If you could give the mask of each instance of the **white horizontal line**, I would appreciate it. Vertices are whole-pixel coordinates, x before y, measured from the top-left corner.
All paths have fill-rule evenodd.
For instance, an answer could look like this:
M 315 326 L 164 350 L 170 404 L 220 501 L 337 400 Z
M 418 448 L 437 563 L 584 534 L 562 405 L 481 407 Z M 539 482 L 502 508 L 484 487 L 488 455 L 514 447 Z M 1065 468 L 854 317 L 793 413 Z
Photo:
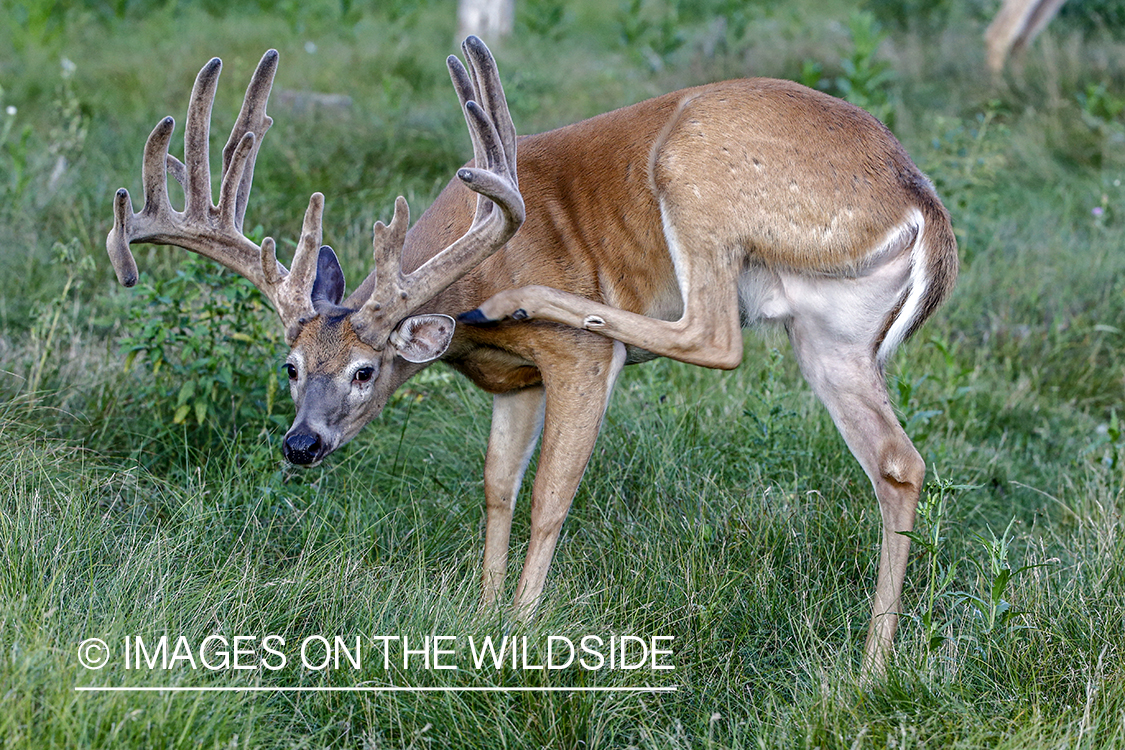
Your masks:
M 371 686 L 209 686 L 75 686 L 75 692 L 285 692 L 463 692 L 610 692 L 633 693 L 668 693 L 677 691 L 677 686 L 663 687 L 646 686 L 636 687 L 511 687 L 489 686 L 438 686 L 434 687 L 396 686 L 381 687 Z

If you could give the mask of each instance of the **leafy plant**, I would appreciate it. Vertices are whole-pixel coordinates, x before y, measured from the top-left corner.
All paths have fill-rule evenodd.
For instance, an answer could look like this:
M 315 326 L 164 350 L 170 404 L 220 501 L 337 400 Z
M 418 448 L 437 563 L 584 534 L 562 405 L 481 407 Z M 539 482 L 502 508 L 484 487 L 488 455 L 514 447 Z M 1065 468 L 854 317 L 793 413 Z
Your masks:
M 815 60 L 807 59 L 802 61 L 800 74 L 797 78 L 798 82 L 810 88 L 824 88 L 824 68 L 823 64 Z
M 63 269 L 66 277 L 62 290 L 45 304 L 38 305 L 32 308 L 31 324 L 29 328 L 31 362 L 25 390 L 33 399 L 37 398 L 45 377 L 50 371 L 58 369 L 58 342 L 66 324 L 64 314 L 66 307 L 72 303 L 74 296 L 94 267 L 93 257 L 80 251 L 81 243 L 73 237 L 68 243 L 56 242 L 52 249 L 52 262 L 55 267 Z
M 1120 0 L 1084 0 L 1080 3 L 1064 3 L 1058 13 L 1056 22 L 1062 26 L 1076 28 L 1085 34 L 1108 33 L 1120 38 L 1122 28 L 1125 28 L 1125 3 Z
M 26 198 L 40 206 L 48 202 L 55 194 L 76 159 L 82 154 L 88 131 L 88 121 L 74 87 L 73 79 L 77 67 L 68 59 L 61 59 L 61 82 L 51 103 L 49 128 L 44 142 L 30 125 L 26 125 L 14 136 L 18 109 L 12 105 L 4 105 L 4 89 L 0 87 L 0 152 L 0 196 L 6 209 L 11 209 L 19 205 Z
M 151 404 L 172 424 L 224 433 L 244 427 L 256 428 L 283 423 L 273 410 L 280 388 L 280 372 L 262 377 L 277 368 L 273 331 L 266 304 L 259 291 L 243 278 L 221 271 L 205 260 L 189 255 L 170 278 L 156 279 L 139 287 L 136 304 L 131 308 L 129 332 L 122 341 L 126 367 L 142 370 L 134 396 L 140 403 Z
M 1029 613 L 1013 607 L 1009 587 L 1017 577 L 1030 570 L 1052 564 L 1055 560 L 1013 567 L 1010 560 L 1014 517 L 999 538 L 989 527 L 987 537 L 979 533 L 971 535 L 982 554 L 949 558 L 952 545 L 946 535 L 951 501 L 957 493 L 978 488 L 971 485 L 962 485 L 939 479 L 928 484 L 917 510 L 917 528 L 911 532 L 902 532 L 924 556 L 927 572 L 922 606 L 918 613 L 904 613 L 905 618 L 921 627 L 925 655 L 931 654 L 952 639 L 973 641 L 981 652 L 996 647 L 1017 626 L 1016 619 Z M 977 571 L 975 590 L 954 587 L 964 561 Z M 958 628 L 956 615 L 959 605 L 968 605 L 969 628 Z
M 1125 144 L 1125 127 L 1120 118 L 1125 109 L 1125 99 L 1110 92 L 1104 81 L 1096 84 L 1089 84 L 1075 96 L 1081 108 L 1082 122 L 1087 126 L 1094 141 L 1094 160 L 1096 164 L 1101 165 L 1114 156 Z
M 783 369 L 784 355 L 776 348 L 770 350 L 769 363 L 760 376 L 760 381 L 749 396 L 759 404 L 759 408 L 745 408 L 743 414 L 754 424 L 748 440 L 756 449 L 755 454 L 760 465 L 767 468 L 783 468 L 809 456 L 812 452 L 806 443 L 794 442 L 792 435 L 800 433 L 805 419 L 786 403 L 786 397 L 791 393 L 786 384 Z
M 1009 587 L 1014 578 L 1027 571 L 1050 564 L 1050 562 L 1023 565 L 1013 569 L 1009 560 L 1011 548 L 1011 530 L 1015 523 L 1013 518 L 1001 536 L 997 537 L 990 527 L 987 538 L 979 533 L 974 535 L 984 553 L 984 562 L 970 557 L 969 561 L 978 571 L 978 592 L 957 592 L 957 596 L 970 605 L 979 637 L 993 640 L 1005 634 L 1011 629 L 1016 618 L 1027 613 L 1013 608 L 1007 599 Z
M 983 3 L 975 0 L 971 3 L 956 3 L 949 0 L 867 0 L 865 6 L 882 22 L 901 30 L 914 29 L 925 31 L 935 29 L 946 23 L 952 10 L 959 5 L 971 5 L 970 12 L 975 11 L 982 18 L 988 18 L 982 12 Z
M 32 177 L 29 167 L 29 160 L 32 154 L 31 142 L 33 131 L 29 125 L 25 125 L 19 132 L 19 136 L 13 137 L 18 110 L 14 105 L 4 105 L 4 90 L 0 86 L 0 106 L 4 107 L 0 114 L 0 178 L 0 195 L 4 200 L 5 207 L 9 207 L 20 199 L 25 193 Z
M 943 197 L 960 205 L 978 198 L 970 191 L 993 188 L 1000 172 L 1004 170 L 1008 162 L 1007 153 L 1011 135 L 1009 129 L 998 121 L 999 102 L 990 102 L 988 108 L 969 119 L 939 118 L 935 121 L 937 135 L 931 141 L 931 151 L 922 158 L 922 165 Z
M 941 355 L 941 367 L 930 366 L 924 374 L 915 377 L 904 367 L 892 381 L 897 394 L 899 409 L 906 415 L 902 422 L 904 430 L 915 440 L 923 442 L 930 436 L 931 422 L 937 417 L 950 414 L 951 409 L 968 398 L 972 391 L 969 381 L 974 368 L 962 365 L 956 347 L 940 337 L 931 337 L 927 344 Z
M 938 479 L 928 484 L 917 509 L 918 522 L 916 531 L 899 533 L 911 540 L 922 552 L 927 562 L 927 573 L 923 609 L 918 613 L 905 613 L 906 619 L 916 621 L 922 629 L 922 638 L 927 654 L 936 650 L 947 641 L 951 624 L 946 609 L 946 617 L 940 617 L 938 603 L 944 599 L 952 599 L 951 589 L 958 567 L 958 561 L 943 564 L 942 560 L 946 552 L 945 523 L 948 511 L 947 503 L 957 492 L 973 488 L 967 485 L 957 485 L 948 480 Z
M 0 119 L 0 147 L 6 148 L 8 140 L 15 122 L 17 112 L 17 108 L 12 105 L 4 106 L 4 88 L 0 85 Z
M 1118 418 L 1116 409 L 1111 409 L 1109 422 L 1098 429 L 1096 438 L 1083 452 L 1083 456 L 1098 456 L 1098 461 L 1105 466 L 1113 470 L 1120 468 L 1125 465 L 1125 431 Z
M 1087 122 L 1103 125 L 1113 123 L 1125 109 L 1125 99 L 1110 93 L 1105 82 L 1095 84 L 1088 84 L 1084 90 L 1075 96 L 1082 108 L 1083 115 Z
M 548 40 L 557 41 L 565 36 L 568 28 L 567 5 L 563 0 L 527 0 L 519 4 L 518 9 L 517 22 L 530 33 Z
M 686 23 L 706 23 L 718 28 L 722 33 L 719 43 L 723 45 L 719 50 L 728 51 L 735 49 L 735 45 L 744 38 L 747 30 L 753 20 L 769 10 L 776 3 L 771 0 L 764 0 L 754 3 L 748 3 L 743 0 L 677 0 L 676 6 L 679 19 Z
M 57 190 L 73 159 L 81 152 L 87 136 L 88 128 L 87 118 L 83 114 L 81 104 L 74 89 L 73 80 L 77 68 L 72 61 L 64 57 L 61 61 L 61 83 L 53 105 L 54 110 L 53 123 L 48 133 L 47 155 L 51 172 L 46 185 L 47 198 Z
M 38 46 L 45 46 L 58 40 L 65 30 L 67 14 L 75 4 L 69 0 L 4 0 L 0 5 L 6 18 L 13 45 L 19 51 Z
M 420 12 L 436 5 L 437 0 L 379 0 L 370 6 L 365 3 L 363 7 L 372 7 L 379 14 L 383 16 L 390 22 L 395 22 L 410 18 L 419 16 Z M 263 2 L 269 2 L 274 0 L 259 0 Z
M 921 403 L 921 396 L 925 384 L 930 378 L 929 374 L 925 373 L 915 378 L 904 370 L 893 381 L 897 393 L 900 409 L 909 409 L 906 418 L 901 420 L 904 430 L 916 440 L 923 441 L 928 434 L 930 421 L 943 414 L 943 409 L 929 408 Z

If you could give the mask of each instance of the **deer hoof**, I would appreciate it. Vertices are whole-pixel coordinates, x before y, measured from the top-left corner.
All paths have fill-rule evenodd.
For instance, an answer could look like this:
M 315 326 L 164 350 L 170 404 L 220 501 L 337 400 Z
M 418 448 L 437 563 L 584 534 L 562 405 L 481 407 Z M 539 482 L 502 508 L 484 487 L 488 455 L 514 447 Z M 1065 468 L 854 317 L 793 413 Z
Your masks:
M 473 310 L 459 314 L 456 319 L 457 322 L 470 325 L 479 326 L 493 326 L 500 322 L 489 318 L 478 308 Z

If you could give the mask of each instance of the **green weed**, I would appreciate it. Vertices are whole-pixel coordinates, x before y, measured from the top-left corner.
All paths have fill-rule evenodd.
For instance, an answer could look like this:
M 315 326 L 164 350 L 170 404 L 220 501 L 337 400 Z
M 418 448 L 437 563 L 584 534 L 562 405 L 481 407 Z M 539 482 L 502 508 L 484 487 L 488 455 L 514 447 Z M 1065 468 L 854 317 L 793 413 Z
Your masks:
M 1027 626 L 1017 624 L 1016 620 L 1028 614 L 1013 607 L 1007 598 L 1009 587 L 1017 577 L 1026 572 L 1051 563 L 1027 564 L 1012 568 L 1009 558 L 1011 545 L 1011 531 L 1015 523 L 1014 518 L 999 538 L 989 528 L 987 537 L 978 533 L 975 537 L 983 554 L 983 559 L 970 558 L 970 562 L 978 571 L 978 592 L 960 592 L 956 594 L 969 604 L 973 613 L 977 640 L 991 645 L 1001 640 L 1014 629 Z
M 949 618 L 948 607 L 942 602 L 956 598 L 952 590 L 960 561 L 944 560 L 947 556 L 946 523 L 950 510 L 948 506 L 958 492 L 973 488 L 969 486 L 957 485 L 948 480 L 939 479 L 929 483 L 923 493 L 918 508 L 917 526 L 919 530 L 911 532 L 902 532 L 923 554 L 926 566 L 925 584 L 922 605 L 917 613 L 906 613 L 907 620 L 916 620 L 922 631 L 923 654 L 927 656 L 941 647 L 948 639 L 953 626 Z
M 67 308 L 73 305 L 74 297 L 93 270 L 94 261 L 91 256 L 79 252 L 78 243 L 73 240 L 68 244 L 56 243 L 53 249 L 55 263 L 66 280 L 58 296 L 39 306 L 32 317 L 29 329 L 29 350 L 31 361 L 25 392 L 34 399 L 40 398 L 40 390 L 49 371 L 57 372 L 62 363 L 56 359 L 61 340 L 70 332 L 67 328 Z
M 209 260 L 188 256 L 170 278 L 142 282 L 136 292 L 122 344 L 125 371 L 131 371 L 135 384 L 134 399 L 138 404 L 156 404 L 166 412 L 162 415 L 171 425 L 191 425 L 221 439 L 232 430 L 247 429 L 254 431 L 283 427 L 284 420 L 277 412 L 279 393 L 283 393 L 272 313 L 259 291 L 243 278 L 221 272 Z
M 567 4 L 562 0 L 528 0 L 517 7 L 517 23 L 530 34 L 552 41 L 557 41 L 563 38 L 567 33 L 571 18 L 567 11 Z

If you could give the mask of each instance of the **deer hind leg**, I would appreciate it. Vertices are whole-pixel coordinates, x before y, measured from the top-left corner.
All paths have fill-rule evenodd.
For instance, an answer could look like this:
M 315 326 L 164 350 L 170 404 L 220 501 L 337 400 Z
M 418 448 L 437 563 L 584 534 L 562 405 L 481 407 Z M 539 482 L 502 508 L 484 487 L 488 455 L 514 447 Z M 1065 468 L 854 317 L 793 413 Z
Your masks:
M 484 484 L 487 515 L 483 570 L 482 609 L 488 609 L 495 605 L 502 587 L 506 571 L 512 516 L 524 474 L 543 427 L 545 392 L 543 386 L 535 386 L 494 396 L 492 423 L 485 464 Z
M 615 381 L 625 363 L 626 349 L 622 343 L 593 339 L 594 346 L 583 346 L 581 355 L 562 363 L 540 364 L 546 390 L 545 418 L 539 462 L 532 495 L 530 537 L 524 568 L 516 591 L 515 612 L 525 618 L 532 614 L 541 595 L 560 532 L 595 444 Z M 603 351 L 600 357 L 587 356 L 591 349 Z
M 664 232 L 674 264 L 683 302 L 683 315 L 678 321 L 665 321 L 630 312 L 545 286 L 531 286 L 499 292 L 476 309 L 458 316 L 458 322 L 480 325 L 507 320 L 541 319 L 591 331 L 660 356 L 710 368 L 733 369 L 741 363 L 742 340 L 734 255 L 706 230 L 697 230 L 686 223 L 679 226 L 664 212 Z
M 828 326 L 810 325 L 796 317 L 788 323 L 789 334 L 803 373 L 827 409 L 849 448 L 872 482 L 879 503 L 882 520 L 882 539 L 877 581 L 872 604 L 872 618 L 866 642 L 863 669 L 864 677 L 883 674 L 899 619 L 900 599 L 908 561 L 910 540 L 901 533 L 912 531 L 925 470 L 924 462 L 898 421 L 889 402 L 884 375 L 871 345 L 849 343 L 846 336 Z

